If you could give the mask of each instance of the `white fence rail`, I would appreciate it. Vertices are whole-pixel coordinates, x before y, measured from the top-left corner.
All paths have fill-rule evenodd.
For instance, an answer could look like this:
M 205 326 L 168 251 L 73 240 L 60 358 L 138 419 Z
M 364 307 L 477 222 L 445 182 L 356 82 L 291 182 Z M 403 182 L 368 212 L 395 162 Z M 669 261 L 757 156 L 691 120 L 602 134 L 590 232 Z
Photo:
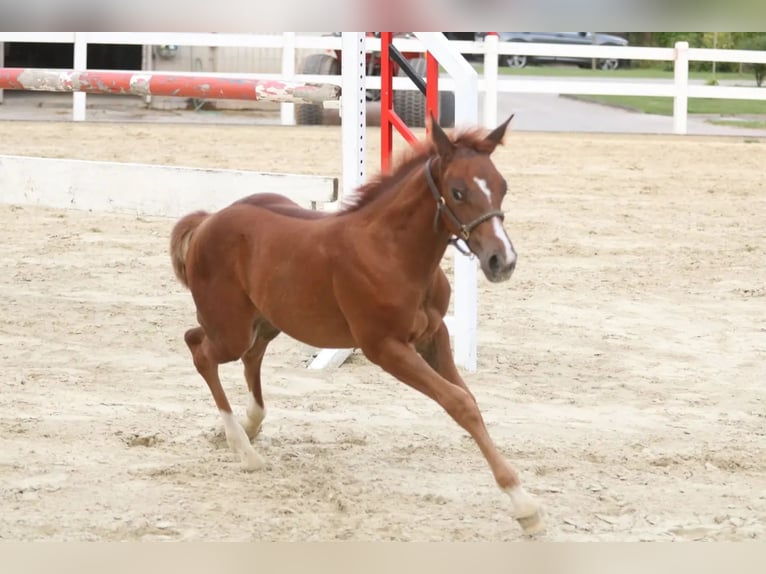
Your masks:
M 496 93 L 544 93 L 610 95 L 661 96 L 674 98 L 674 133 L 683 134 L 687 131 L 687 98 L 718 98 L 752 100 L 766 100 L 766 89 L 734 86 L 706 86 L 690 84 L 688 78 L 689 61 L 706 61 L 766 64 L 766 51 L 756 51 L 689 48 L 687 43 L 679 41 L 674 48 L 662 48 L 498 42 L 496 37 L 489 35 L 485 41 L 477 42 L 456 41 L 451 43 L 462 53 L 484 55 L 484 74 L 479 77 L 479 90 L 490 95 L 484 118 L 485 125 L 495 125 L 497 118 Z M 277 34 L 80 32 L 49 33 L 45 32 L 0 32 L 0 42 L 41 42 L 72 43 L 74 47 L 74 68 L 80 70 L 87 69 L 87 45 L 96 43 L 135 45 L 165 45 L 227 47 L 278 48 L 285 50 L 288 55 L 296 50 L 341 50 L 342 40 L 336 36 L 310 36 L 291 33 Z M 500 75 L 496 63 L 500 55 L 559 56 L 603 59 L 671 61 L 675 64 L 673 81 L 642 80 L 628 81 L 616 80 L 550 79 Z M 295 60 L 285 57 L 282 64 L 282 74 L 258 74 L 258 78 L 341 84 L 342 77 L 295 74 Z M 415 38 L 396 38 L 395 45 L 403 52 L 423 51 L 423 43 Z M 73 119 L 85 120 L 85 94 L 73 94 Z M 410 90 L 416 88 L 406 77 L 396 77 L 393 83 L 395 89 Z M 380 39 L 366 38 L 366 51 L 380 50 Z M 380 77 L 367 76 L 368 89 L 380 89 Z M 454 89 L 454 82 L 446 77 L 439 87 L 447 90 Z M 292 114 L 282 112 L 282 123 L 290 123 Z M 251 78 L 254 74 L 240 74 Z M 238 74 L 225 74 L 230 78 Z
M 0 155 L 0 186 L 3 203 L 126 213 L 172 217 L 180 217 L 194 210 L 201 209 L 216 211 L 245 196 L 256 193 L 282 193 L 305 207 L 333 202 L 338 199 L 338 180 L 332 177 L 258 172 L 229 169 L 194 168 L 162 165 Z

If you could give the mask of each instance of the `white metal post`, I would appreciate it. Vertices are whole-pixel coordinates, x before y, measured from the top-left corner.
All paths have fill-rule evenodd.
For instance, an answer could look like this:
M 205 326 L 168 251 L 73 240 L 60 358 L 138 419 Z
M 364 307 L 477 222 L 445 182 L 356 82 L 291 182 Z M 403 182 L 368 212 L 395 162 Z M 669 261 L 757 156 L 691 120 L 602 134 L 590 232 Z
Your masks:
M 498 89 L 499 55 L 498 51 L 499 45 L 499 36 L 495 33 L 488 33 L 484 39 L 484 79 L 485 83 L 484 98 L 484 123 L 485 127 L 492 128 L 496 127 L 497 123 L 498 107 Z
M 73 68 L 76 70 L 87 70 L 87 33 L 83 32 L 75 32 L 74 39 L 74 57 Z M 86 117 L 86 93 L 82 92 L 75 92 L 73 95 L 73 121 L 85 121 Z
M 342 37 L 342 64 L 341 104 L 340 108 L 342 127 L 342 181 L 341 198 L 357 189 L 365 181 L 366 109 L 366 95 L 365 34 L 356 32 L 343 32 Z M 339 366 L 351 355 L 353 349 L 322 349 L 309 366 L 313 369 L 320 369 Z
M 282 78 L 286 81 L 293 81 L 296 71 L 295 67 L 296 51 L 295 32 L 283 32 L 282 60 L 282 68 L 281 72 Z M 280 109 L 281 121 L 281 125 L 295 125 L 295 103 L 282 103 Z
M 0 41 L 0 67 L 4 67 L 4 43 Z M 4 95 L 4 90 L 0 89 L 0 104 L 2 104 L 4 100 L 3 101 Z
M 351 193 L 364 183 L 365 175 L 366 111 L 366 90 L 365 33 L 348 32 L 342 34 L 342 63 L 341 106 L 343 170 L 343 183 L 342 194 Z
M 464 256 L 455 250 L 454 275 L 454 320 L 451 325 L 454 342 L 454 355 L 456 363 L 469 372 L 475 372 L 477 368 L 477 337 L 478 319 L 477 264 L 473 258 Z M 478 76 L 475 70 L 441 32 L 415 32 L 415 36 L 422 41 L 426 49 L 432 53 L 439 63 L 454 80 L 457 87 L 455 94 L 455 125 L 468 127 L 478 125 Z
M 689 49 L 689 42 L 676 42 L 675 47 L 674 78 L 674 86 L 675 90 L 673 112 L 673 129 L 675 134 L 687 134 L 688 96 Z
M 142 65 L 141 67 L 142 71 L 151 71 L 153 68 L 153 46 L 146 44 L 142 46 Z M 145 95 L 143 99 L 145 104 L 148 108 L 151 104 L 151 95 Z

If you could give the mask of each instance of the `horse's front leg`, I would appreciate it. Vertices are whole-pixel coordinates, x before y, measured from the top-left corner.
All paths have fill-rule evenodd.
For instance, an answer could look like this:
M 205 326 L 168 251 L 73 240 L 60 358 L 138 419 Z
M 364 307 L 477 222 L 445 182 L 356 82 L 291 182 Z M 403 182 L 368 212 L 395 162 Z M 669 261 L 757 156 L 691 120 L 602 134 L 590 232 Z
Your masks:
M 475 398 L 461 376 L 455 364 L 450 344 L 449 333 L 445 323 L 440 318 L 440 325 L 433 335 L 416 343 L 416 350 L 437 373 L 450 382 L 465 390 L 475 402 Z
M 518 473 L 508 460 L 499 452 L 490 437 L 476 402 L 460 378 L 460 384 L 454 381 L 450 381 L 433 369 L 415 350 L 411 345 L 393 338 L 387 338 L 368 345 L 362 345 L 362 349 L 367 357 L 400 380 L 430 397 L 439 403 L 453 419 L 473 437 L 488 463 L 499 487 L 509 495 L 513 507 L 512 514 L 526 533 L 531 534 L 542 531 L 543 526 L 538 503 L 526 493 L 520 483 Z M 443 332 L 439 340 L 443 340 Z

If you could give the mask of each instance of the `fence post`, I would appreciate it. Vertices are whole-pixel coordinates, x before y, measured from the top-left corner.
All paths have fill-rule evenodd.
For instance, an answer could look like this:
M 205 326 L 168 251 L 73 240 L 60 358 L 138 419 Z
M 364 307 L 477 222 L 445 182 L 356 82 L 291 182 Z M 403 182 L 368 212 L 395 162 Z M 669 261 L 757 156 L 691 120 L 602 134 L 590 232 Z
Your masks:
M 281 74 L 283 79 L 287 81 L 293 81 L 296 71 L 295 67 L 296 51 L 296 32 L 283 32 L 282 60 L 282 67 Z M 280 107 L 281 125 L 295 125 L 295 103 L 282 103 Z
M 456 363 L 470 372 L 477 371 L 477 327 L 478 321 L 477 264 L 474 259 L 462 255 L 455 249 L 454 272 L 454 328 L 451 333 L 454 338 L 454 355 Z M 455 80 L 457 87 L 455 94 L 455 127 L 468 127 L 478 125 L 478 75 L 476 71 L 450 43 L 441 32 L 415 32 L 416 37 L 424 43 L 426 49 L 432 52 L 444 69 Z
M 342 81 L 340 105 L 342 138 L 342 179 L 341 200 L 353 193 L 364 182 L 365 174 L 366 126 L 366 73 L 365 58 L 366 54 L 365 33 L 355 32 L 343 32 L 341 56 Z M 339 367 L 352 353 L 354 349 L 335 349 L 330 348 L 320 350 L 309 366 L 310 369 L 321 369 Z
M 141 71 L 152 71 L 153 67 L 153 45 L 144 45 L 142 48 L 142 58 Z M 152 95 L 147 95 L 143 98 L 145 106 L 150 107 L 152 99 Z
M 74 50 L 73 69 L 80 71 L 87 69 L 87 33 L 83 32 L 75 32 L 74 39 Z M 73 122 L 85 121 L 86 117 L 86 93 L 82 92 L 75 92 L 73 95 Z
M 498 50 L 499 46 L 499 38 L 496 32 L 491 32 L 486 35 L 484 39 L 484 104 L 484 123 L 485 127 L 492 128 L 496 127 L 497 123 L 498 79 L 499 54 Z
M 687 134 L 688 100 L 689 57 L 689 46 L 688 42 L 676 42 L 675 47 L 674 76 L 675 93 L 673 111 L 673 130 L 675 134 Z

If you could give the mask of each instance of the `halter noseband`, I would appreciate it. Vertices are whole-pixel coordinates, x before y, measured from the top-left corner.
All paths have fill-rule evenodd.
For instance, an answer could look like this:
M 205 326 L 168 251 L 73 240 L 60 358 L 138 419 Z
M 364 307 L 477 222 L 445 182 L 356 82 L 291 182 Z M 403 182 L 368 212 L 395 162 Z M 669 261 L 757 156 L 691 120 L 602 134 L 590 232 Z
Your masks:
M 470 255 L 471 253 L 468 243 L 471 232 L 482 223 L 494 217 L 498 217 L 504 221 L 504 212 L 501 210 L 492 210 L 478 217 L 466 224 L 463 224 L 447 204 L 445 199 L 441 194 L 434 181 L 431 170 L 431 163 L 433 158 L 429 157 L 426 162 L 425 167 L 426 178 L 428 183 L 429 188 L 437 204 L 437 208 L 434 219 L 434 231 L 438 230 L 438 223 L 441 215 L 445 213 L 458 230 L 452 233 L 449 243 L 455 246 L 459 251 L 465 255 Z M 465 249 L 458 241 L 462 240 L 468 249 Z

